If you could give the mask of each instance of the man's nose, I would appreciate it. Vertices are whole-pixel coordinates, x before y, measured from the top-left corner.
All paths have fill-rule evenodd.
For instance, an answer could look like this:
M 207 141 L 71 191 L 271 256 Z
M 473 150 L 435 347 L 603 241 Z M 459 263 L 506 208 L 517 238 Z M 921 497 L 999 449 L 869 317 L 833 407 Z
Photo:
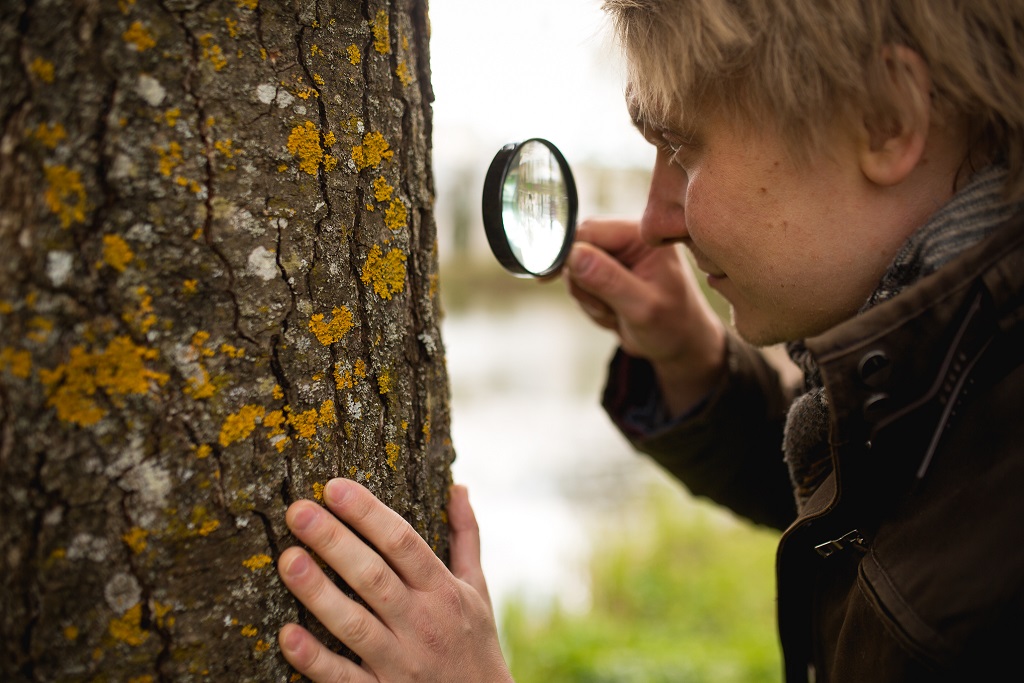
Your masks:
M 659 150 L 652 173 L 647 204 L 640 222 L 640 234 L 645 241 L 654 246 L 677 242 L 688 236 L 684 210 L 687 176 L 684 170 L 678 166 L 669 162 L 669 154 Z

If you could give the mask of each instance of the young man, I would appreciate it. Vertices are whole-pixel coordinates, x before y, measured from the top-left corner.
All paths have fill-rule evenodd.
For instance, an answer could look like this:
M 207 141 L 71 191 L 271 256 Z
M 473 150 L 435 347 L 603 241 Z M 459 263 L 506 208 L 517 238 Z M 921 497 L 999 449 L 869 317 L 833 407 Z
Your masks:
M 640 221 L 584 222 L 568 265 L 569 288 L 586 313 L 621 339 L 605 393 L 605 406 L 623 433 L 691 488 L 756 522 L 784 530 L 777 558 L 779 631 L 788 681 L 988 681 L 1016 668 L 1016 646 L 1024 637 L 1024 421 L 1024 298 L 1024 4 L 1010 0 L 833 0 L 606 0 L 630 67 L 628 99 L 637 127 L 658 149 L 646 211 Z M 281 630 L 281 648 L 298 669 L 315 680 L 510 680 L 498 647 L 479 564 L 478 533 L 463 489 L 452 490 L 452 574 L 442 567 L 408 526 L 350 481 L 328 487 L 329 509 L 380 549 L 376 554 L 326 511 L 305 501 L 288 512 L 296 534 L 335 567 L 371 607 L 367 612 L 329 586 L 304 551 L 288 549 L 279 563 L 284 581 L 334 633 L 365 659 L 362 669 L 335 657 L 294 625 Z M 733 326 L 728 330 L 711 314 L 675 244 L 687 246 L 697 267 L 732 306 Z M 783 341 L 805 376 L 801 387 L 786 387 L 756 347 Z

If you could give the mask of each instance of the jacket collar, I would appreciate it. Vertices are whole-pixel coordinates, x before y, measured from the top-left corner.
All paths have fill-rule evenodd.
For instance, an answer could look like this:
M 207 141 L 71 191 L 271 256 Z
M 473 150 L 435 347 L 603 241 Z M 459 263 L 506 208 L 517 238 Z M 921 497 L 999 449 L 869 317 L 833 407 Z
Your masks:
M 902 417 L 925 410 L 932 429 L 941 431 L 942 406 L 948 404 L 996 331 L 1006 331 L 1021 324 L 1024 314 L 1020 296 L 1024 289 L 1024 214 L 1018 214 L 984 241 L 894 298 L 806 342 L 819 367 L 832 410 L 831 439 L 833 452 L 852 442 L 868 445 L 877 434 Z

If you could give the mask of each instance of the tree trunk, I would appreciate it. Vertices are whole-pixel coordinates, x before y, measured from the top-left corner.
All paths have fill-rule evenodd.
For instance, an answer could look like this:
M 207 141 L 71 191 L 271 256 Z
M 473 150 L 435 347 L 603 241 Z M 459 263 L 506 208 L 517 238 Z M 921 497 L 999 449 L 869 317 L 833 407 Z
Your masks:
M 405 516 L 443 558 L 447 554 L 444 508 L 453 452 L 449 436 L 448 385 L 440 336 L 433 196 L 427 13 L 425 0 L 5 0 L 0 6 L 0 637 L 0 681 L 287 681 L 296 679 L 278 651 L 275 632 L 287 620 L 312 621 L 276 578 L 275 558 L 292 540 L 282 520 L 294 499 L 320 497 L 324 482 L 338 475 L 357 479 Z

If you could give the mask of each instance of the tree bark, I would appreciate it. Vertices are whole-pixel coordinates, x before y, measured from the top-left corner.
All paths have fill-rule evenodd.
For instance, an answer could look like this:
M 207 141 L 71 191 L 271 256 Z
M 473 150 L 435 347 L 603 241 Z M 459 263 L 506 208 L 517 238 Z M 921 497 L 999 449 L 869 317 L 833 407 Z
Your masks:
M 286 506 L 298 497 L 320 498 L 324 483 L 336 475 L 356 479 L 405 516 L 442 557 L 447 555 L 444 507 L 453 455 L 449 432 L 448 383 L 441 340 L 433 198 L 427 10 L 425 0 L 23 0 L 0 3 L 0 614 L 0 681 L 297 681 L 277 649 L 276 632 L 285 621 L 313 621 L 277 580 L 275 558 L 292 540 L 283 522 Z

